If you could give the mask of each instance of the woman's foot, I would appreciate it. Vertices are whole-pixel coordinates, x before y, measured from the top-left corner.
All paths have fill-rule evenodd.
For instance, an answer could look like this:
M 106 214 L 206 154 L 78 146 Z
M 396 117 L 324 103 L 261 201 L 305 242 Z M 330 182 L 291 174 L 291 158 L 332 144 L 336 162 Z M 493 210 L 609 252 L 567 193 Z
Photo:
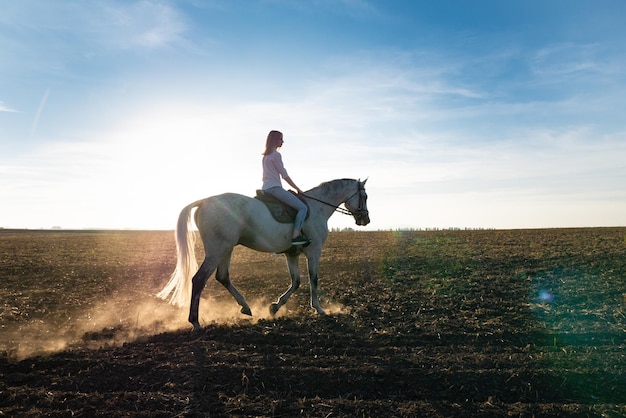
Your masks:
M 309 239 L 301 234 L 294 238 L 292 238 L 292 245 L 297 246 L 303 245 L 307 245 L 311 243 L 310 239 Z

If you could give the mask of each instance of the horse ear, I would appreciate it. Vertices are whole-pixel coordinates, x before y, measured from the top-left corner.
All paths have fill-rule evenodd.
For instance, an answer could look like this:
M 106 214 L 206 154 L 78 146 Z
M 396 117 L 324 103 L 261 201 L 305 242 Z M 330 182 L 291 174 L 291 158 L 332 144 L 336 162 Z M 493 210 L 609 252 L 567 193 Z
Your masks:
M 369 177 L 368 177 L 361 183 L 364 185 L 365 185 Z

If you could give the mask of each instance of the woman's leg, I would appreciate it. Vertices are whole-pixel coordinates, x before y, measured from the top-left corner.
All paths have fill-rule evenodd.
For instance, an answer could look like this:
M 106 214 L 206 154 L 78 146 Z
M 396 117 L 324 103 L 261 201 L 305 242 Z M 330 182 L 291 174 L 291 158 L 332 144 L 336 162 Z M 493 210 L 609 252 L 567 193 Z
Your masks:
M 266 193 L 298 211 L 294 221 L 294 229 L 293 236 L 294 238 L 300 235 L 303 223 L 309 208 L 299 199 L 296 196 L 280 187 L 273 187 L 264 191 Z

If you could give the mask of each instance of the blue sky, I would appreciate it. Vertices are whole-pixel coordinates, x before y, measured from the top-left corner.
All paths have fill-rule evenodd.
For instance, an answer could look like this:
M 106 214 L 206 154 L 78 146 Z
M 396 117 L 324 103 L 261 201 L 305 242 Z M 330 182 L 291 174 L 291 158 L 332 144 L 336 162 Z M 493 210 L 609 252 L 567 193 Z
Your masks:
M 367 178 L 372 229 L 452 227 L 519 228 L 626 225 L 626 52 L 625 1 L 480 1 L 308 0 L 152 1 L 0 0 L 0 227 L 128 228 L 173 229 L 179 210 L 193 200 L 228 191 L 251 195 L 260 185 L 260 156 L 268 130 L 279 129 L 286 135 L 282 155 L 291 177 L 305 190 L 335 178 Z M 337 214 L 331 218 L 330 227 L 356 226 L 350 218 Z

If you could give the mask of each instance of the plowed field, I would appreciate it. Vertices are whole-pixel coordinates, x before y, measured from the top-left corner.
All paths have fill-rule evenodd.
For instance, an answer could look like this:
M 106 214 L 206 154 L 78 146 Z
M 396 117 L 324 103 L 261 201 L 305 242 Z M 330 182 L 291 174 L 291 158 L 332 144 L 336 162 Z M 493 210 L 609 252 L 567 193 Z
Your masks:
M 492 231 L 331 232 L 321 260 L 320 275 L 321 302 L 330 314 L 320 318 L 309 308 L 307 279 L 275 319 L 269 316 L 268 307 L 290 284 L 283 257 L 236 248 L 231 269 L 231 278 L 251 304 L 254 317 L 242 317 L 235 302 L 214 279 L 204 289 L 200 315 L 205 330 L 192 334 L 185 309 L 176 309 L 153 296 L 165 284 L 176 263 L 173 232 L 121 231 L 0 231 L 0 416 L 183 416 L 196 417 L 299 416 L 326 417 L 382 416 L 417 417 L 491 416 L 626 417 L 626 228 Z

